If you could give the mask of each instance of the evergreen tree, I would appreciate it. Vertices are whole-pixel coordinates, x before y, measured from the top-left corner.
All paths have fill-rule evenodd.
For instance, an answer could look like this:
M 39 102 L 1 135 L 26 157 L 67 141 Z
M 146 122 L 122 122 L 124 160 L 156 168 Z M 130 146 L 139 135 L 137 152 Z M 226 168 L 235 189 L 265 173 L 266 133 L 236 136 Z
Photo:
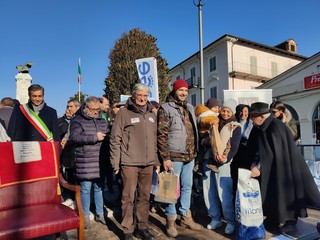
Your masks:
M 69 100 L 75 100 L 79 101 L 82 105 L 85 101 L 86 97 L 88 97 L 88 94 L 83 94 L 80 90 L 80 101 L 79 100 L 79 93 L 75 93 L 72 97 L 69 98 Z
M 120 95 L 131 95 L 132 88 L 135 84 L 140 82 L 136 65 L 135 60 L 142 58 L 153 57 L 157 59 L 158 81 L 159 99 L 162 103 L 170 90 L 168 85 L 170 81 L 168 73 L 169 70 L 167 61 L 162 57 L 159 50 L 156 45 L 156 38 L 151 35 L 137 29 L 129 30 L 129 33 L 124 33 L 120 39 L 116 41 L 114 48 L 110 52 L 109 56 L 110 62 L 110 66 L 108 67 L 109 73 L 105 81 L 105 90 L 104 88 L 105 95 L 111 103 L 114 103 L 120 101 Z

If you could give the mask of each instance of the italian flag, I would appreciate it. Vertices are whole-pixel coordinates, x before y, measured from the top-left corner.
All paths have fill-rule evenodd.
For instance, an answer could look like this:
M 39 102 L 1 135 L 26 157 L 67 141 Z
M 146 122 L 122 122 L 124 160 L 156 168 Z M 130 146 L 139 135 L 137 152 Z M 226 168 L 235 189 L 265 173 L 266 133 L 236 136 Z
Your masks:
M 78 64 L 78 83 L 81 84 L 82 83 L 81 68 L 80 58 L 79 57 Z

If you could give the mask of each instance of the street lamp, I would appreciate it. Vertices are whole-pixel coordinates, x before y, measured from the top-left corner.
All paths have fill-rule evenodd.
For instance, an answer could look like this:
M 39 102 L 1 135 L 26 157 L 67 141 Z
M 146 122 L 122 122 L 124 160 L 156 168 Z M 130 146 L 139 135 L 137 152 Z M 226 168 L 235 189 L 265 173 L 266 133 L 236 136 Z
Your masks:
M 198 12 L 199 30 L 199 42 L 200 60 L 200 103 L 203 104 L 204 104 L 204 78 L 203 61 L 203 54 L 202 35 L 202 9 L 203 3 L 202 5 L 202 0 L 198 0 L 198 2 L 196 5 L 195 0 L 193 0 L 194 5 L 198 7 Z

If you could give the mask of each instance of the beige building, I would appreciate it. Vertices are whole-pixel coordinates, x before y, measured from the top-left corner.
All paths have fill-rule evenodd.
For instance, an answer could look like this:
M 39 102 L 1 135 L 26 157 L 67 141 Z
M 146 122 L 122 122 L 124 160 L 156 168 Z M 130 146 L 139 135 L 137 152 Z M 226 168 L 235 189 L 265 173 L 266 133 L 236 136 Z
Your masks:
M 285 103 L 288 108 L 291 112 L 295 119 L 300 131 L 301 144 L 314 144 L 320 140 L 320 51 L 318 53 L 286 71 L 264 84 L 259 86 L 258 89 L 272 89 L 273 98 Z M 319 157 L 320 159 L 320 152 Z
M 213 96 L 221 101 L 224 99 L 223 90 L 255 89 L 263 83 L 267 82 L 274 77 L 307 59 L 306 57 L 297 54 L 297 46 L 294 40 L 290 39 L 276 46 L 269 46 L 230 35 L 226 34 L 210 44 L 203 49 L 204 89 L 204 101 Z M 189 84 L 189 92 L 188 101 L 195 106 L 200 103 L 200 66 L 199 51 L 170 69 L 169 73 L 172 77 L 172 81 L 183 77 Z

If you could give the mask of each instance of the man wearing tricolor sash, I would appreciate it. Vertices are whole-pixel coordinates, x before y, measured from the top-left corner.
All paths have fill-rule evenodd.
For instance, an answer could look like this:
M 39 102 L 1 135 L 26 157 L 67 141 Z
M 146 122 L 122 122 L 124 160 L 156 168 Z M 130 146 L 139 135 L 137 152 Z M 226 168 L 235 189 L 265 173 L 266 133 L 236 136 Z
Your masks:
M 48 106 L 44 101 L 44 88 L 37 84 L 32 84 L 28 89 L 29 100 L 27 104 L 15 106 L 9 122 L 8 130 L 8 134 L 12 141 L 60 141 L 58 127 L 57 114 L 56 110 Z

